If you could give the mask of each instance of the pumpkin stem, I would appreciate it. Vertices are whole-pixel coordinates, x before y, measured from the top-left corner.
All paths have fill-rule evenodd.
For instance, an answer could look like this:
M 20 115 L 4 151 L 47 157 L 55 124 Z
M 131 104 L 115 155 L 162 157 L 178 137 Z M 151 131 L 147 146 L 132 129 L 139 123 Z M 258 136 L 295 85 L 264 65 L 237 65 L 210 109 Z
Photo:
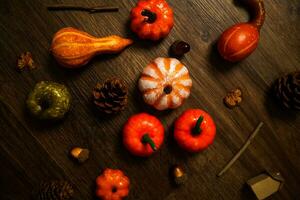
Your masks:
M 149 144 L 154 152 L 155 150 L 156 152 L 157 148 L 154 142 L 151 138 L 149 134 L 147 133 L 143 135 L 141 142 L 144 144 Z
M 157 17 L 156 13 L 153 12 L 149 10 L 146 9 L 142 11 L 141 14 L 142 16 L 146 16 L 147 17 L 143 20 L 146 22 L 151 24 L 155 22 L 157 18 Z
M 114 186 L 112 188 L 112 193 L 116 193 L 117 192 L 117 188 L 118 187 Z
M 168 86 L 165 86 L 163 91 L 164 91 L 165 94 L 170 94 L 172 91 L 173 90 L 171 85 L 166 85 Z
M 203 121 L 204 117 L 203 119 L 203 116 L 200 116 L 197 121 L 195 126 L 192 131 L 194 135 L 195 134 L 196 136 L 196 134 L 200 134 L 202 132 L 201 125 Z

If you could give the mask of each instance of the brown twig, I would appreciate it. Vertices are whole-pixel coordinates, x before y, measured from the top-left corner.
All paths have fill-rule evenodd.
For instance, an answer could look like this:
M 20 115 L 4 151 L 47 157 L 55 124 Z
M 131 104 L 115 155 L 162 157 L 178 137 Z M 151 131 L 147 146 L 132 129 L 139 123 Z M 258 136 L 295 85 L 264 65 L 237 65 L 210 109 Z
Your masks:
M 75 5 L 58 4 L 54 5 L 48 5 L 47 8 L 49 10 L 53 10 L 57 11 L 62 10 L 73 10 L 86 11 L 91 13 L 102 12 L 111 12 L 118 11 L 119 9 L 118 7 L 110 6 L 98 6 L 92 7 L 76 5 Z
M 252 141 L 258 133 L 262 126 L 263 126 L 263 122 L 260 122 L 254 131 L 250 136 L 242 147 L 237 153 L 227 164 L 217 176 L 219 177 L 223 175 L 235 162 L 247 148 L 251 143 Z

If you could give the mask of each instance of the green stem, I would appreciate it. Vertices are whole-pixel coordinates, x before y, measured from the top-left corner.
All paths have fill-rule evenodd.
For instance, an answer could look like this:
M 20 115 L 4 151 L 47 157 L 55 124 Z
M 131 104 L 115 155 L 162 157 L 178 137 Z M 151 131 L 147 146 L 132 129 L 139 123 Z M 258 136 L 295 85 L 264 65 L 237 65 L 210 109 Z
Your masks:
M 201 125 L 202 123 L 204 118 L 202 117 L 204 116 L 200 116 L 197 121 L 195 126 L 193 130 L 193 134 L 200 134 L 202 132 Z
M 147 133 L 143 135 L 141 142 L 145 144 L 149 144 L 154 152 L 155 150 L 156 152 L 157 148 L 154 142 L 151 138 L 149 134 Z

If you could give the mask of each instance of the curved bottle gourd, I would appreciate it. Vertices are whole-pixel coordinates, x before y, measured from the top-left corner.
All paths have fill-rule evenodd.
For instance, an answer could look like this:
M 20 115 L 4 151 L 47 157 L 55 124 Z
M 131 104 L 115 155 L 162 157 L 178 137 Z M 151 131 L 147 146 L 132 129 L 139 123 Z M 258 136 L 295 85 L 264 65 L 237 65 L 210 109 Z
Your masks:
M 51 51 L 54 57 L 59 64 L 67 68 L 78 68 L 83 66 L 87 64 L 95 55 L 104 54 L 117 53 L 123 50 L 123 49 L 134 42 L 132 40 L 119 37 L 120 36 L 112 35 L 107 37 L 99 38 L 92 36 L 89 34 L 71 27 L 67 27 L 59 30 L 54 36 L 51 46 Z
M 250 22 L 246 23 L 241 23 L 234 25 L 223 32 L 218 42 L 218 50 L 221 56 L 226 60 L 233 62 L 241 61 L 243 59 L 249 56 L 256 48 L 259 42 L 260 30 L 264 22 L 265 18 L 265 12 L 263 0 L 244 0 L 243 2 L 250 8 L 252 12 L 253 18 Z

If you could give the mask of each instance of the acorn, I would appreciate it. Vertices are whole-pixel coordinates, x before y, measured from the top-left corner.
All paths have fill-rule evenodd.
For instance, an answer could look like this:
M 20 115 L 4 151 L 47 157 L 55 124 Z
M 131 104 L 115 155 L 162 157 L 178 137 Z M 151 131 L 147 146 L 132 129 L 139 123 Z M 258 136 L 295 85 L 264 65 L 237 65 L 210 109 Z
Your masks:
M 187 180 L 187 175 L 183 167 L 178 165 L 174 165 L 176 166 L 173 166 L 172 170 L 172 174 L 173 178 L 175 184 L 179 186 L 180 185 L 184 184 Z
M 89 150 L 84 148 L 76 147 L 72 149 L 71 148 L 70 155 L 72 158 L 80 163 L 82 163 L 86 161 L 89 157 Z

